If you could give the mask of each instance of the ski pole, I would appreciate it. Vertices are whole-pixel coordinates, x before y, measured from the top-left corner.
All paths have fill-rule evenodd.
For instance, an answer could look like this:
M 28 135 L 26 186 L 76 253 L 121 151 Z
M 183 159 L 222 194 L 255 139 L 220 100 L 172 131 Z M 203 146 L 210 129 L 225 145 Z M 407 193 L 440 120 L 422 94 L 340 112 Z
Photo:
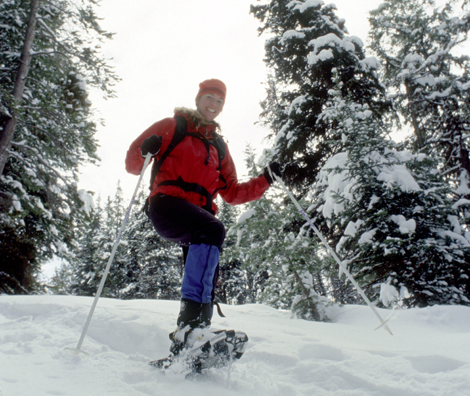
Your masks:
M 122 222 L 121 227 L 119 231 L 118 236 L 115 242 L 110 256 L 108 261 L 103 275 L 97 292 L 83 329 L 82 333 L 76 348 L 77 351 L 80 351 L 81 347 L 89 326 L 95 309 L 99 298 L 101 294 L 112 263 L 115 255 L 122 236 L 123 232 L 128 221 L 131 210 L 133 205 L 142 179 L 145 171 L 152 157 L 152 156 L 149 152 L 145 158 L 143 167 L 132 197 L 128 208 L 124 218 Z
M 333 257 L 347 277 L 352 283 L 358 292 L 377 317 L 381 323 L 378 328 L 383 327 L 392 335 L 393 335 L 385 320 L 379 314 L 375 307 L 370 301 L 352 275 L 344 264 L 339 258 L 334 250 L 330 246 L 324 238 L 320 231 L 317 228 L 310 219 L 306 213 L 292 194 L 288 189 L 280 177 L 272 173 L 268 165 L 268 170 L 272 179 L 277 181 L 282 187 L 297 208 L 326 248 Z

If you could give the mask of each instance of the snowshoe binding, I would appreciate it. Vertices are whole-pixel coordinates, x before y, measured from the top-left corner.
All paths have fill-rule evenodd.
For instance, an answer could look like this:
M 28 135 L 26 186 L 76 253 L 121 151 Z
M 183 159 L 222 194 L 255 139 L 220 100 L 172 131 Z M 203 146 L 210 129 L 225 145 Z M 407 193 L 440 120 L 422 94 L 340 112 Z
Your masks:
M 171 353 L 168 357 L 150 362 L 151 365 L 159 369 L 164 370 L 176 366 L 175 362 L 183 365 L 183 370 L 189 374 L 199 374 L 212 368 L 222 368 L 230 365 L 233 360 L 237 360 L 241 358 L 245 350 L 246 344 L 248 341 L 248 336 L 243 332 L 231 330 L 224 330 L 212 331 L 209 329 L 194 329 L 186 338 L 185 347 L 176 354 Z

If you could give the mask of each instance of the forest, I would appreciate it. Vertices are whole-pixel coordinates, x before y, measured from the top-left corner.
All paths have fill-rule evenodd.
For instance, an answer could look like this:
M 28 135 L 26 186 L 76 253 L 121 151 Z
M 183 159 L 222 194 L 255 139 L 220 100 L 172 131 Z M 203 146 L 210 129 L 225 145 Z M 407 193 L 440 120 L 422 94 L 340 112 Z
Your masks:
M 258 176 L 270 161 L 279 161 L 283 170 L 283 181 L 373 303 L 381 307 L 425 307 L 435 305 L 470 305 L 470 58 L 462 49 L 470 29 L 468 0 L 448 0 L 438 7 L 433 0 L 386 0 L 369 14 L 370 32 L 368 47 L 359 37 L 351 36 L 334 6 L 319 0 L 271 0 L 252 4 L 250 13 L 257 20 L 261 37 L 265 37 L 266 91 L 259 122 L 270 131 L 261 155 L 248 145 L 244 159 L 250 176 Z M 0 292 L 11 294 L 60 294 L 94 296 L 127 209 L 119 184 L 113 197 L 94 197 L 77 187 L 79 170 L 84 164 L 98 162 L 95 113 L 88 99 L 89 88 L 98 89 L 111 99 L 114 95 L 113 87 L 119 78 L 99 51 L 100 43 L 113 37 L 101 29 L 91 0 L 76 6 L 73 1 L 5 0 L 0 5 Z M 217 299 L 224 304 L 262 303 L 290 311 L 298 317 L 316 321 L 327 320 L 324 309 L 330 304 L 363 304 L 362 300 L 280 185 L 276 184 L 259 200 L 235 208 L 218 199 L 219 217 L 226 226 L 227 235 L 221 257 Z M 139 191 L 102 295 L 119 299 L 153 299 L 178 300 L 184 266 L 181 248 L 158 237 L 142 208 L 148 196 L 146 181 Z M 54 277 L 45 284 L 39 280 L 40 267 L 55 256 L 64 260 Z M 398 132 L 406 138 L 394 139 Z

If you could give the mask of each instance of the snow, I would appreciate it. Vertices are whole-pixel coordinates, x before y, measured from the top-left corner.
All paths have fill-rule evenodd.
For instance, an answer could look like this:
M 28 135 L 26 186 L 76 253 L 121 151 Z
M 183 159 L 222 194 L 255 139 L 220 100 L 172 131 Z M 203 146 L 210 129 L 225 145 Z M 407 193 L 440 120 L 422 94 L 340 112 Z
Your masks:
M 289 115 L 294 111 L 296 111 L 297 114 L 302 114 L 302 110 L 301 107 L 306 101 L 307 103 L 307 95 L 301 95 L 299 96 L 293 100 L 287 112 Z
M 286 42 L 284 41 L 294 38 L 301 39 L 305 38 L 305 34 L 301 32 L 299 32 L 295 30 L 288 30 L 282 35 L 281 42 L 283 44 Z
M 376 229 L 372 229 L 372 230 L 364 232 L 361 236 L 358 241 L 358 244 L 361 245 L 374 242 L 373 241 L 373 239 L 377 230 Z
M 355 195 L 357 179 L 350 176 L 348 168 L 349 164 L 349 156 L 348 152 L 341 152 L 328 159 L 319 174 L 319 185 L 324 186 L 324 197 L 325 203 L 317 209 L 322 213 L 325 218 L 330 218 L 335 214 L 340 214 L 345 208 L 345 201 L 353 201 L 359 199 Z M 374 151 L 372 151 L 363 157 L 364 163 L 370 163 L 374 164 L 374 169 L 377 174 L 377 180 L 383 182 L 385 188 L 392 188 L 396 186 L 405 192 L 417 191 L 421 191 L 421 188 L 414 178 L 407 166 L 403 164 L 412 160 L 422 158 L 420 154 L 414 155 L 408 151 L 398 151 L 384 150 L 384 155 Z M 366 118 L 370 116 L 370 111 L 365 111 L 359 114 L 359 117 Z M 407 232 L 414 232 L 412 220 L 405 226 L 410 230 Z M 370 206 L 378 202 L 379 198 L 375 196 L 371 199 Z M 343 122 L 346 127 L 352 123 L 352 119 L 347 119 Z M 342 197 L 341 201 L 338 197 Z
M 399 226 L 399 232 L 403 234 L 407 234 L 415 232 L 416 228 L 416 221 L 413 219 L 408 220 L 402 215 L 393 215 L 389 218 Z
M 82 189 L 78 191 L 79 198 L 83 203 L 83 209 L 87 215 L 89 215 L 92 209 L 96 209 L 96 207 L 94 203 L 93 196 L 85 190 Z
M 317 55 L 313 52 L 308 55 L 307 60 L 309 65 L 313 65 L 320 61 L 326 61 L 334 58 L 334 55 L 331 49 L 322 49 Z
M 359 63 L 364 71 L 374 70 L 378 70 L 382 67 L 380 62 L 376 57 L 370 56 L 372 57 L 367 57 L 359 62 Z
M 398 164 L 394 164 L 394 165 L 383 167 L 383 169 L 378 176 L 376 180 L 383 181 L 390 187 L 394 184 L 399 185 L 400 189 L 405 192 L 420 191 L 421 189 L 417 182 L 416 182 L 406 166 Z
M 454 241 L 458 241 L 461 245 L 466 247 L 470 247 L 470 245 L 469 241 L 465 237 L 460 234 L 447 230 L 437 230 L 438 234 L 442 236 L 443 238 L 447 237 L 453 240 Z
M 465 206 L 470 205 L 470 200 L 463 198 L 461 199 L 459 199 L 452 207 L 453 209 L 457 209 L 461 206 Z
M 420 65 L 423 63 L 424 63 L 424 58 L 420 55 L 415 53 L 411 53 L 411 54 L 406 55 L 403 61 L 403 63 L 407 65 L 408 66 L 415 64 Z
M 344 244 L 348 241 L 349 237 L 355 237 L 356 234 L 358 230 L 361 226 L 365 224 L 363 220 L 358 220 L 355 222 L 350 221 L 347 226 L 342 237 L 341 237 L 339 242 L 336 247 L 336 253 L 340 253 L 342 248 Z
M 399 303 L 399 300 L 405 298 L 409 298 L 409 293 L 406 287 L 402 286 L 398 292 L 397 288 L 390 284 L 390 279 L 388 282 L 381 284 L 380 289 L 380 299 L 383 304 L 387 307 L 394 303 Z
M 364 221 L 360 220 L 358 220 L 355 222 L 350 221 L 347 226 L 344 232 L 344 235 L 350 236 L 354 237 L 355 236 L 358 229 L 363 225 L 364 225 Z
M 391 303 L 398 300 L 399 298 L 399 293 L 397 289 L 392 285 L 388 283 L 383 283 L 385 284 L 381 284 L 380 291 L 380 299 L 384 305 L 388 307 Z
M 256 215 L 256 210 L 253 208 L 247 210 L 240 215 L 237 220 L 237 224 L 241 224 L 243 223 L 253 216 Z
M 66 348 L 75 348 L 93 298 L 65 296 L 1 296 L 0 302 L 0 395 L 5 396 L 92 395 L 135 396 L 143 395 L 242 396 L 250 395 L 291 396 L 297 395 L 340 396 L 440 396 L 467 395 L 470 389 L 470 308 L 461 306 L 437 306 L 421 309 L 397 310 L 379 310 L 384 319 L 392 314 L 388 323 L 394 336 L 381 329 L 374 331 L 378 321 L 368 307 L 351 305 L 330 308 L 331 323 L 312 322 L 291 318 L 291 314 L 262 305 L 222 306 L 227 318 L 214 317 L 214 328 L 234 328 L 246 331 L 250 338 L 245 355 L 229 369 L 214 370 L 199 380 L 190 380 L 175 372 L 160 373 L 147 364 L 149 360 L 167 355 L 169 345 L 168 334 L 173 330 L 179 303 L 175 301 L 141 300 L 128 301 L 100 299 L 82 348 L 85 353 L 78 354 Z M 390 297 L 395 292 L 383 289 Z
M 318 7 L 325 4 L 322 0 L 306 0 L 302 1 L 294 0 L 287 4 L 286 8 L 292 8 L 292 11 L 297 10 L 301 13 L 305 12 L 308 9 L 314 7 Z
M 237 219 L 237 224 L 241 224 L 244 223 L 253 216 L 256 215 L 256 211 L 254 208 L 250 208 L 241 214 L 240 215 Z M 236 245 L 238 246 L 240 245 L 245 229 L 241 228 L 237 230 L 237 240 Z
M 424 86 L 429 85 L 427 86 L 434 87 L 436 84 L 436 80 L 431 74 L 416 78 L 415 81 L 416 83 L 421 85 Z
M 285 134 L 287 130 L 291 127 L 293 121 L 289 120 L 283 126 L 276 136 L 274 144 L 276 146 L 281 139 L 285 137 Z
M 307 57 L 307 61 L 309 65 L 313 65 L 320 61 L 325 61 L 334 58 L 334 55 L 332 50 L 328 48 L 325 49 L 324 47 L 332 47 L 330 48 L 339 47 L 350 52 L 355 52 L 355 44 L 361 46 L 363 45 L 363 42 L 356 36 L 340 38 L 332 32 L 328 34 L 311 40 L 307 45 L 314 47 L 314 49 Z
M 86 94 L 89 94 L 89 90 L 87 85 L 85 77 L 79 74 L 76 74 L 76 77 L 77 81 L 75 84 L 80 90 Z
M 316 48 L 318 47 L 322 47 L 331 46 L 331 47 L 340 46 L 342 41 L 338 36 L 333 33 L 329 33 L 329 34 L 313 39 L 309 42 L 309 46 L 312 46 Z
M 21 203 L 16 194 L 13 194 L 12 197 L 12 204 L 15 210 L 19 212 L 23 209 L 22 208 Z
M 459 187 L 455 190 L 456 194 L 461 195 L 465 195 L 470 194 L 470 186 L 469 177 L 466 171 L 462 171 L 459 177 Z
M 344 204 L 336 202 L 335 195 L 341 192 L 349 190 L 353 187 L 355 183 L 347 178 L 346 164 L 348 159 L 348 154 L 343 152 L 344 153 L 339 153 L 328 159 L 320 172 L 320 182 L 327 186 L 324 193 L 325 199 L 324 205 L 319 209 L 325 218 L 331 218 L 333 213 L 338 214 L 344 210 Z M 337 172 L 332 172 L 336 169 L 340 170 Z

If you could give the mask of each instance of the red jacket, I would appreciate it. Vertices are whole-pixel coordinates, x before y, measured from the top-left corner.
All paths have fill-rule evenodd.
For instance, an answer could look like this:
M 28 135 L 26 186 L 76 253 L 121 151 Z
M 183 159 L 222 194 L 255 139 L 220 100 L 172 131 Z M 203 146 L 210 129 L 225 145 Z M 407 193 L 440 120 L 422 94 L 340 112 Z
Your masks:
M 239 183 L 237 177 L 235 166 L 226 144 L 225 155 L 219 172 L 219 158 L 217 150 L 214 146 L 210 145 L 209 162 L 204 165 L 209 152 L 201 139 L 193 136 L 186 136 L 170 153 L 163 163 L 154 182 L 150 197 L 159 193 L 182 198 L 202 208 L 206 203 L 206 198 L 197 192 L 186 191 L 177 186 L 171 185 L 158 186 L 164 181 L 181 179 L 189 183 L 195 183 L 203 187 L 212 195 L 215 191 L 214 199 L 219 193 L 226 202 L 233 205 L 240 204 L 259 199 L 269 187 L 269 183 L 263 175 L 253 178 L 247 182 Z M 140 146 L 145 139 L 153 135 L 162 136 L 162 146 L 157 158 L 165 152 L 175 132 L 176 122 L 175 118 L 166 118 L 154 124 L 146 130 L 131 144 L 126 157 L 126 171 L 132 174 L 139 175 L 142 170 L 144 159 L 141 154 Z M 188 122 L 188 132 L 197 132 L 202 136 L 213 138 L 216 134 L 216 123 L 197 126 L 201 121 L 196 118 L 198 113 L 190 110 L 181 109 L 176 111 L 175 116 L 184 116 Z M 217 213 L 218 207 L 213 202 L 212 207 L 213 212 Z M 224 178 L 227 187 L 217 192 L 216 190 L 225 186 Z

